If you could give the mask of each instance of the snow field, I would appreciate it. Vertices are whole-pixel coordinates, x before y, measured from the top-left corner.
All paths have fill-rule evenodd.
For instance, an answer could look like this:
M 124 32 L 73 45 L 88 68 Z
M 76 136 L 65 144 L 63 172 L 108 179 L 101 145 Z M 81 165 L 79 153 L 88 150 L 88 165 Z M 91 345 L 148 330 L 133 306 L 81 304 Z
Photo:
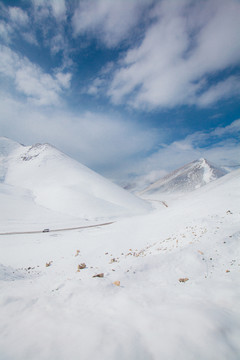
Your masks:
M 240 248 L 239 171 L 194 192 L 195 196 L 180 197 L 169 209 L 163 206 L 150 214 L 123 219 L 109 226 L 68 232 L 6 236 L 0 238 L 0 280 L 1 307 L 0 342 L 0 359 L 61 359 L 93 359 L 169 359 L 238 360 L 240 353 L 240 318 L 239 297 Z M 86 263 L 86 268 L 78 271 L 78 264 Z M 104 272 L 104 278 L 91 277 Z M 120 286 L 112 285 L 115 280 L 120 280 Z M 189 278 L 186 282 L 180 283 L 179 278 Z M 46 263 L 52 261 L 51 265 L 46 268 Z
M 111 225 L 80 230 L 12 235 L 0 235 L 0 360 L 64 360 L 68 359 L 129 360 L 238 360 L 240 356 L 240 276 L 240 170 L 236 171 L 187 194 L 155 194 L 151 203 L 155 210 L 150 212 L 151 206 L 131 195 L 48 145 L 25 147 L 5 139 L 0 138 L 0 215 L 0 232 L 24 231 L 65 228 L 115 220 Z M 92 277 L 102 273 L 104 277 Z

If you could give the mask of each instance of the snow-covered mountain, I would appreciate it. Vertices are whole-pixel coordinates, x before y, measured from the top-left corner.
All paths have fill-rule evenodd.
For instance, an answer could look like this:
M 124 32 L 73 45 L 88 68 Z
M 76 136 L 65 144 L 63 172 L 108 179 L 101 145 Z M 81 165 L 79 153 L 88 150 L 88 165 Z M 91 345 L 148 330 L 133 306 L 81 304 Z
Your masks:
M 166 176 L 155 182 L 139 193 L 139 195 L 149 196 L 150 195 L 155 195 L 163 193 L 167 194 L 180 193 L 184 193 L 192 191 L 205 185 L 212 181 L 217 179 L 227 173 L 226 171 L 213 165 L 203 158 L 192 162 L 172 172 Z
M 27 146 L 21 145 L 7 138 L 0 138 L 0 183 L 24 189 L 37 205 L 70 216 L 92 219 L 125 215 L 130 215 L 144 212 L 148 209 L 148 205 L 140 199 L 134 196 L 88 168 L 64 154 L 49 144 L 38 144 L 31 146 Z M 8 189 L 7 193 L 9 197 L 13 193 Z M 2 189 L 2 193 L 6 194 L 6 188 Z
M 236 170 L 194 191 L 175 198 L 170 205 L 144 215 L 122 218 L 107 227 L 33 234 L 0 235 L 0 359 L 18 360 L 79 359 L 115 360 L 124 359 L 155 360 L 159 359 L 170 360 L 240 360 L 240 275 L 240 170 Z M 20 203 L 15 201 L 16 210 L 22 204 L 20 190 L 12 194 L 16 200 L 19 194 Z M 0 225 L 4 226 L 7 215 L 1 212 Z M 10 186 L 2 184 L 6 191 L 12 191 Z M 4 201 L 4 209 L 8 207 L 7 197 Z M 10 221 L 17 221 L 10 212 Z M 32 160 L 21 160 L 27 164 Z M 42 160 L 39 165 L 44 168 Z

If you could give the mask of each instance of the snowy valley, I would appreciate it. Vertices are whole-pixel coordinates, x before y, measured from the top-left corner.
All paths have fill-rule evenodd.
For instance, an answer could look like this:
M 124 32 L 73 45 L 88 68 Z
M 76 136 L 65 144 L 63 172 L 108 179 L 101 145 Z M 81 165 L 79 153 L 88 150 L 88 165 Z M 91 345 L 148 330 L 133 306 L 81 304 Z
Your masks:
M 160 359 L 167 360 L 238 360 L 240 355 L 240 169 L 227 174 L 211 165 L 204 159 L 188 165 L 156 183 L 151 185 L 137 197 L 122 189 L 48 145 L 24 146 L 2 137 L 0 147 L 0 305 L 0 360 L 96 359 L 103 360 L 123 359 L 140 360 Z M 97 225 L 93 227 L 64 231 L 53 230 L 88 225 Z M 40 233 L 8 235 L 9 232 L 23 232 L 40 230 Z M 96 226 L 107 221 L 110 225 Z M 42 232 L 43 228 L 51 231 Z

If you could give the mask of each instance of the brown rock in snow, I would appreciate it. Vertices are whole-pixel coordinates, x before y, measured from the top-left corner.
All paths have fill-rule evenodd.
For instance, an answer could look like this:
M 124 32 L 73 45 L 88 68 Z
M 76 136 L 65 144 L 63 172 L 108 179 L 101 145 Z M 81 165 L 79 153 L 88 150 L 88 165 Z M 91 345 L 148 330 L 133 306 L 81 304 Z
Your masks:
M 78 270 L 80 270 L 86 268 L 86 264 L 84 263 L 82 263 L 78 265 Z
M 189 278 L 181 278 L 180 277 L 179 282 L 185 282 L 189 280 Z
M 104 273 L 100 273 L 95 275 L 94 274 L 93 278 L 97 277 L 102 278 L 104 277 Z

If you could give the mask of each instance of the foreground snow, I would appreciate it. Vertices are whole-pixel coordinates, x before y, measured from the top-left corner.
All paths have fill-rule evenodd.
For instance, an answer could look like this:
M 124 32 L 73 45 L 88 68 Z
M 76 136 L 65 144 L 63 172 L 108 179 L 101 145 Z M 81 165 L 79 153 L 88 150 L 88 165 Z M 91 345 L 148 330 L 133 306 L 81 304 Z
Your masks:
M 213 360 L 236 360 L 240 358 L 240 245 L 240 171 L 229 174 L 194 192 L 175 200 L 168 207 L 156 202 L 157 209 L 149 214 L 118 220 L 112 225 L 85 230 L 27 235 L 0 236 L 0 359 L 12 360 L 87 359 L 147 359 L 188 360 L 192 359 Z M 86 268 L 77 272 L 78 264 L 86 263 Z M 104 278 L 91 277 L 104 272 Z M 179 278 L 189 278 L 187 282 L 179 282 Z M 120 287 L 112 284 L 120 280 Z

